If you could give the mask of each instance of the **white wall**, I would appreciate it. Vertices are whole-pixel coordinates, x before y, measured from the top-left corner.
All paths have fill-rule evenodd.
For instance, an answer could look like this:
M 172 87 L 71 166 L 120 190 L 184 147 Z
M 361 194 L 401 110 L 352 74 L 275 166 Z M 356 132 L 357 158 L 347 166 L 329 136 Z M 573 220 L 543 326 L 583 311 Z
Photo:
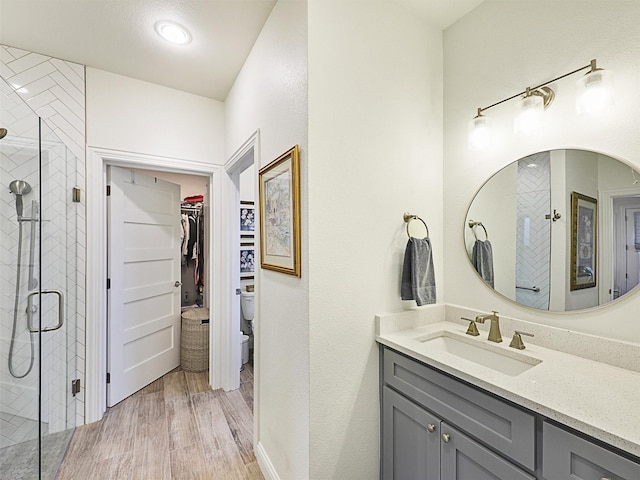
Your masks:
M 514 2 L 488 0 L 445 31 L 444 40 L 445 74 L 445 168 L 444 172 L 445 216 L 452 223 L 445 227 L 446 301 L 483 311 L 498 310 L 504 315 L 635 342 L 640 341 L 640 323 L 635 321 L 640 303 L 640 297 L 632 295 L 614 304 L 588 312 L 559 314 L 536 312 L 510 303 L 487 290 L 469 267 L 460 235 L 467 206 L 479 185 L 495 171 L 514 160 L 538 151 L 560 148 L 580 148 L 604 153 L 640 165 L 640 32 L 640 4 L 636 2 L 568 1 L 547 2 L 526 0 Z M 483 107 L 521 91 L 526 87 L 540 83 L 587 64 L 596 57 L 599 66 L 614 70 L 616 77 L 616 105 L 614 111 L 595 117 L 578 117 L 575 113 L 575 76 L 556 82 L 556 100 L 545 115 L 546 129 L 542 134 L 525 137 L 513 134 L 513 105 L 509 103 L 490 110 L 500 141 L 483 153 L 471 153 L 467 147 L 467 126 L 477 107 Z
M 551 173 L 550 177 L 551 197 L 551 209 L 556 208 L 562 217 L 551 223 L 551 233 L 550 288 L 549 311 L 564 311 L 566 306 L 566 295 L 569 289 L 569 281 L 567 261 L 570 257 L 570 233 L 571 219 L 571 202 L 570 195 L 567 191 L 566 173 L 566 150 L 552 150 L 550 154 L 550 163 Z
M 222 102 L 92 68 L 86 67 L 87 142 L 89 146 L 217 164 L 224 164 L 224 106 Z
M 572 218 L 571 199 L 571 193 L 576 192 L 597 199 L 598 195 L 598 153 L 569 150 L 565 153 L 566 169 L 566 189 L 565 198 L 567 205 L 566 212 L 570 219 Z M 565 292 L 565 309 L 572 310 L 589 308 L 599 304 L 598 295 L 598 288 L 595 287 L 570 291 L 570 282 L 568 281 Z M 566 228 L 565 238 L 570 252 L 571 238 L 571 228 Z M 571 268 L 571 254 L 566 256 L 565 271 L 569 272 Z M 571 220 L 567 225 L 571 226 Z
M 309 270 L 302 273 L 309 278 L 310 330 L 310 479 L 376 479 L 379 474 L 379 447 L 378 354 L 374 331 L 374 314 L 414 307 L 416 303 L 400 301 L 400 272 L 407 239 L 402 213 L 409 212 L 421 216 L 428 224 L 433 247 L 439 302 L 443 297 L 442 138 L 442 34 L 415 15 L 390 2 L 313 1 L 309 3 Z
M 518 163 L 513 163 L 496 174 L 481 188 L 468 211 L 464 226 L 464 235 L 467 254 L 471 259 L 475 238 L 474 233 L 468 226 L 468 220 L 481 221 L 485 227 L 487 236 L 492 246 L 494 266 L 494 288 L 508 298 L 515 299 L 516 293 L 516 280 L 517 196 Z M 485 231 L 478 225 L 475 230 L 476 235 L 479 240 L 485 240 Z
M 243 201 L 255 202 L 255 181 L 257 173 L 256 172 L 255 165 L 252 165 L 244 170 L 240 175 L 240 200 Z
M 259 284 L 256 309 L 260 338 L 256 353 L 258 357 L 259 393 L 256 406 L 259 413 L 258 442 L 282 480 L 308 478 L 309 446 L 309 366 L 308 285 L 310 276 L 308 258 L 308 227 L 309 219 L 307 203 L 308 182 L 307 109 L 307 14 L 306 1 L 279 1 L 275 6 L 225 102 L 226 130 L 226 158 L 230 157 L 256 130 L 260 128 L 260 149 L 255 153 L 262 167 L 296 144 L 300 147 L 302 207 L 302 279 L 261 269 L 257 273 Z

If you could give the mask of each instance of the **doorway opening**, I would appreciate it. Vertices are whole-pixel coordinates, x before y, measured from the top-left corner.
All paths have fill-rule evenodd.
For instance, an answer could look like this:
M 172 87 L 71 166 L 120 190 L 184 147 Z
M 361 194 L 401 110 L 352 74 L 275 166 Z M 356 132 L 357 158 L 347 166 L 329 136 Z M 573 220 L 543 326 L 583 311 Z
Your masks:
M 101 419 L 106 411 L 107 353 L 107 261 L 106 204 L 107 166 L 113 166 L 199 175 L 209 177 L 207 194 L 211 205 L 210 221 L 207 227 L 207 238 L 216 239 L 209 248 L 210 258 L 205 268 L 205 278 L 210 280 L 205 286 L 205 297 L 211 306 L 209 373 L 208 378 L 212 388 L 230 390 L 231 378 L 230 353 L 233 349 L 232 341 L 236 336 L 228 326 L 229 322 L 227 291 L 230 257 L 227 253 L 227 239 L 223 234 L 223 216 L 228 200 L 223 193 L 227 190 L 224 170 L 221 165 L 114 150 L 90 146 L 87 150 L 88 157 L 87 168 L 87 295 L 86 299 L 87 317 L 95 320 L 87 323 L 86 330 L 87 353 L 86 360 L 86 389 L 85 422 L 90 423 Z
M 615 256 L 613 277 L 614 281 L 610 299 L 615 299 L 627 293 L 640 283 L 640 196 L 622 196 L 613 199 L 614 235 L 614 252 Z
M 231 350 L 232 360 L 238 359 L 237 365 L 233 360 L 229 365 L 231 369 L 227 377 L 233 380 L 231 388 L 239 388 L 242 364 L 242 356 L 243 334 L 250 333 L 247 343 L 253 376 L 253 392 L 254 448 L 257 448 L 257 443 L 260 436 L 260 385 L 261 380 L 260 367 L 260 340 L 261 336 L 260 317 L 260 280 L 257 267 L 260 263 L 260 239 L 258 181 L 258 170 L 260 163 L 260 131 L 256 130 L 225 163 L 224 197 L 228 200 L 226 212 L 230 221 L 225 224 L 226 252 L 229 258 L 234 259 L 229 263 L 230 270 L 227 277 L 229 281 L 226 296 L 231 327 L 237 334 L 237 338 L 232 341 Z M 244 318 L 241 304 L 246 302 L 248 296 L 250 298 L 254 310 L 245 314 L 250 317 L 253 312 L 253 321 Z M 253 290 L 253 295 L 248 295 L 247 289 Z M 253 207 L 253 217 L 251 218 L 251 207 Z M 234 347 L 238 348 L 237 352 L 232 351 Z M 249 260 L 249 253 L 254 254 Z

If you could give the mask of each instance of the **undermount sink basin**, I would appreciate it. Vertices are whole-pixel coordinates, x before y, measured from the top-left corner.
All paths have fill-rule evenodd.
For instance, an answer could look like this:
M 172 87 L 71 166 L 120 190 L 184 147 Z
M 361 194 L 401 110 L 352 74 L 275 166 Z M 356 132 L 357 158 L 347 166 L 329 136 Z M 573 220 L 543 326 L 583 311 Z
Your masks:
M 453 355 L 511 376 L 516 376 L 538 365 L 543 361 L 515 351 L 511 352 L 485 342 L 481 343 L 476 340 L 449 332 L 443 331 L 417 339 L 430 351 L 436 350 Z

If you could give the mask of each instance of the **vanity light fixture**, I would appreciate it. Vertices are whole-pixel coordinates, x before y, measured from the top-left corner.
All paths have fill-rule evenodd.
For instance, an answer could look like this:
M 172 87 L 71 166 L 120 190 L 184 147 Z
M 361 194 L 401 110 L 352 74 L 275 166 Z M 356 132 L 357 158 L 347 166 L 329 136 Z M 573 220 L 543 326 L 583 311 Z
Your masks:
M 168 20 L 161 20 L 155 23 L 154 28 L 157 34 L 165 40 L 176 45 L 184 45 L 188 44 L 192 41 L 192 37 L 189 31 L 181 25 L 175 22 Z
M 480 150 L 486 148 L 491 142 L 491 132 L 489 119 L 483 112 L 508 101 L 518 98 L 514 123 L 515 131 L 519 133 L 530 133 L 536 130 L 541 123 L 544 110 L 550 106 L 555 97 L 555 92 L 547 85 L 587 69 L 591 70 L 578 81 L 577 92 L 577 103 L 578 113 L 594 113 L 614 103 L 611 85 L 612 79 L 612 71 L 597 68 L 595 58 L 589 64 L 533 87 L 528 87 L 523 91 L 485 107 L 477 109 L 477 114 L 470 123 L 468 141 L 470 150 Z

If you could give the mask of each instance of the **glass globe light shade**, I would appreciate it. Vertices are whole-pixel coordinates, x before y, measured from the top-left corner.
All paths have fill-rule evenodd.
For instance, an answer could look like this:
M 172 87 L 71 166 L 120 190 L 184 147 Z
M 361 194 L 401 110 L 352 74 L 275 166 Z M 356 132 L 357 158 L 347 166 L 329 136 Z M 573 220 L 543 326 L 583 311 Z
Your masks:
M 613 72 L 609 70 L 598 69 L 587 74 L 580 78 L 577 82 L 576 103 L 577 113 L 581 115 L 586 114 L 592 114 L 601 112 L 612 106 L 614 102 L 613 89 Z
M 487 148 L 491 143 L 492 135 L 490 118 L 479 113 L 469 124 L 468 139 L 469 149 L 473 151 L 478 151 Z
M 544 112 L 544 101 L 542 96 L 534 94 L 533 94 L 520 98 L 516 104 L 516 113 L 514 121 L 514 129 L 516 133 L 530 134 L 537 130 L 541 125 Z

